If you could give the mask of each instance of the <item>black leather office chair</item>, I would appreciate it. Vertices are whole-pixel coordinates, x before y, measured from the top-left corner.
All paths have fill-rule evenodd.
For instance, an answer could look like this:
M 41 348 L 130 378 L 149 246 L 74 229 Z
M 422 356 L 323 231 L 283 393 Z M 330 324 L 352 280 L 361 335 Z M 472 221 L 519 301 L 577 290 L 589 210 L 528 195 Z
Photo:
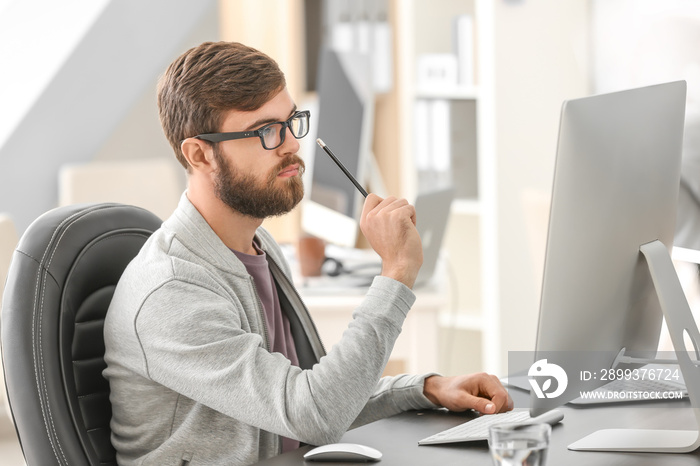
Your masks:
M 116 465 L 115 452 L 110 440 L 111 406 L 109 400 L 109 384 L 101 375 L 105 366 L 103 332 L 104 318 L 116 284 L 125 268 L 154 230 L 160 226 L 162 220 L 142 208 L 117 204 L 92 204 L 62 207 L 43 214 L 24 232 L 14 253 L 5 289 L 1 317 L 3 366 L 10 405 L 27 466 L 47 466 Z

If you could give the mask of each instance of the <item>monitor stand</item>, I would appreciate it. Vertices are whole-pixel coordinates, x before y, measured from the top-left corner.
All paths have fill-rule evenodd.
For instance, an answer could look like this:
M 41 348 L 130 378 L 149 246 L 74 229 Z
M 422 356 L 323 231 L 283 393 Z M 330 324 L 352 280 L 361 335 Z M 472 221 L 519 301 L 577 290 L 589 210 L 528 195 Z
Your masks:
M 656 240 L 641 246 L 640 250 L 646 259 L 651 275 L 668 328 L 682 374 L 685 381 L 691 404 L 698 426 L 700 426 L 700 369 L 690 357 L 685 345 L 686 337 L 691 340 L 695 349 L 694 354 L 697 361 L 700 347 L 700 334 L 681 286 L 668 251 L 662 242 Z M 683 453 L 696 450 L 700 445 L 700 436 L 697 430 L 610 429 L 600 430 L 569 445 L 569 450 L 584 451 L 611 451 Z

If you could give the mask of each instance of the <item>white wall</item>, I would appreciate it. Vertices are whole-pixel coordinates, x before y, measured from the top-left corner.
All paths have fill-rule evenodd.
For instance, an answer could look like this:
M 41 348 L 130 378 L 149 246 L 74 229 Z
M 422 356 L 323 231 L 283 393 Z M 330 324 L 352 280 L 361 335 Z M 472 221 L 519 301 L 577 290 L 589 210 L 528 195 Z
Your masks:
M 686 114 L 680 188 L 674 244 L 685 248 L 700 249 L 700 205 L 698 201 L 700 193 L 700 3 L 696 0 L 593 0 L 594 60 L 593 64 L 596 92 L 607 92 L 676 80 L 687 80 Z M 680 262 L 676 264 L 681 282 L 696 320 L 700 318 L 700 282 L 697 269 L 693 264 Z M 672 350 L 670 337 L 664 327 L 661 334 L 661 350 Z
M 57 171 L 62 164 L 90 161 L 105 141 L 144 91 L 149 81 L 162 72 L 202 17 L 217 6 L 213 0 L 190 2 L 186 0 L 163 0 L 144 2 L 136 0 L 112 0 L 94 17 L 94 21 L 82 29 L 83 35 L 74 47 L 62 55 L 64 59 L 57 68 L 43 69 L 49 76 L 48 80 L 6 139 L 0 143 L 0 211 L 10 213 L 21 233 L 39 215 L 57 205 Z M 4 9 L 4 14 L 15 11 L 12 15 L 3 16 L 0 28 L 6 23 L 23 22 L 45 13 L 61 28 L 79 27 L 71 22 L 71 16 L 50 16 L 51 9 L 41 10 L 42 1 L 26 2 L 37 7 L 36 11 L 23 15 L 11 5 Z M 0 57 L 1 62 L 14 65 L 5 67 L 0 75 L 1 84 L 23 78 L 27 71 L 19 61 Z M 45 44 L 55 39 L 51 28 L 40 34 L 32 28 L 23 29 L 19 27 L 11 39 L 9 49 L 21 50 L 26 41 L 21 32 L 37 33 Z M 74 0 L 75 4 L 84 3 L 90 0 Z M 31 47 L 24 52 L 31 58 Z M 6 42 L 3 50 L 9 50 Z
M 607 92 L 685 78 L 688 82 L 688 103 L 700 107 L 700 2 L 693 0 L 666 0 L 662 2 L 655 0 L 594 0 L 592 4 L 594 60 L 592 64 L 595 92 Z
M 507 350 L 534 350 L 537 323 L 546 225 L 540 215 L 535 238 L 528 237 L 530 214 L 525 208 L 526 201 L 533 193 L 547 198 L 551 193 L 560 108 L 563 100 L 590 95 L 589 1 L 585 0 L 527 0 L 515 2 L 498 1 L 495 10 L 495 57 L 496 143 L 498 166 L 499 295 L 501 315 L 500 339 L 503 350 L 502 368 L 507 369 Z
M 48 0 L 21 1 L 17 0 L 4 0 L 0 4 L 0 59 L 4 67 L 12 64 L 8 73 L 4 70 L 0 78 L 0 101 L 3 109 L 0 113 L 0 146 L 2 146 L 43 92 L 108 4 L 110 0 L 63 0 L 59 2 Z
M 184 191 L 186 182 L 185 170 L 176 159 L 173 151 L 164 134 L 160 123 L 157 106 L 157 79 L 166 71 L 164 66 L 159 74 L 151 79 L 145 90 L 96 153 L 93 159 L 99 161 L 110 161 L 137 158 L 163 157 L 169 159 L 182 175 L 181 186 Z M 186 50 L 203 42 L 219 40 L 219 10 L 215 8 L 208 11 L 174 53 L 166 59 L 169 63 Z

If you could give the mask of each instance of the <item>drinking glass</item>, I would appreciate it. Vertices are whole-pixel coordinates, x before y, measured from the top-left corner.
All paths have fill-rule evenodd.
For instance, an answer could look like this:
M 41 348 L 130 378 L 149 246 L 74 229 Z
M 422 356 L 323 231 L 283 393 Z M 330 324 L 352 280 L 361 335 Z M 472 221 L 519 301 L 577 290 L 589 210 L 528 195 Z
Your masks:
M 540 424 L 520 425 L 507 424 L 492 426 L 489 431 L 489 447 L 495 466 L 541 466 L 545 465 L 551 430 L 551 426 L 545 423 Z

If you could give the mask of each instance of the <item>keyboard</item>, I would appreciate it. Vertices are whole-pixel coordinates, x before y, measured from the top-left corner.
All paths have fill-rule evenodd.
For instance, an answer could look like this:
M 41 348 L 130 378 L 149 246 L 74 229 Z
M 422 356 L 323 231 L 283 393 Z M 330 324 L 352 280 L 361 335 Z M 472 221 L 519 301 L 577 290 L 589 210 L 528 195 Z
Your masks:
M 487 440 L 489 435 L 489 428 L 495 425 L 508 424 L 525 425 L 545 422 L 553 425 L 559 422 L 563 419 L 563 412 L 555 409 L 534 418 L 530 417 L 529 410 L 513 410 L 508 412 L 488 415 L 483 415 L 459 425 L 423 439 L 418 442 L 419 445 L 425 445 L 464 442 L 483 440 Z

